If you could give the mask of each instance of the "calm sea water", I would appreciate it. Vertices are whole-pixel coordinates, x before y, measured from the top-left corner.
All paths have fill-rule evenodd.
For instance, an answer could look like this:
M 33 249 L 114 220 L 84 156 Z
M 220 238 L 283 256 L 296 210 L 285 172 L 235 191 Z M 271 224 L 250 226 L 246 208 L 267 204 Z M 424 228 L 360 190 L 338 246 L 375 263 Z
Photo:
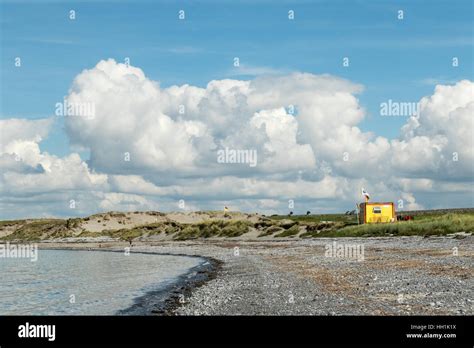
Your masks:
M 134 299 L 143 295 L 149 291 L 159 290 L 176 281 L 177 277 L 184 274 L 190 269 L 206 261 L 205 260 L 191 257 L 131 253 L 128 257 L 123 253 L 95 251 L 38 250 L 38 261 L 32 262 L 26 258 L 0 258 L 0 315 L 112 315 L 134 304 Z

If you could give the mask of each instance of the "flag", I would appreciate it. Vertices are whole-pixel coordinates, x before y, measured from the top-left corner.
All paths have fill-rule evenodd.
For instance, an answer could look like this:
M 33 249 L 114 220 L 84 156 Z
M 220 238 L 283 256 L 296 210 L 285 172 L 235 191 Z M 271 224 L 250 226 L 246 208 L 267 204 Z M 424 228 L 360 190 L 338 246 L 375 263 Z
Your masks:
M 360 190 L 362 191 L 362 195 L 366 197 L 367 200 L 370 199 L 369 193 L 363 188 Z

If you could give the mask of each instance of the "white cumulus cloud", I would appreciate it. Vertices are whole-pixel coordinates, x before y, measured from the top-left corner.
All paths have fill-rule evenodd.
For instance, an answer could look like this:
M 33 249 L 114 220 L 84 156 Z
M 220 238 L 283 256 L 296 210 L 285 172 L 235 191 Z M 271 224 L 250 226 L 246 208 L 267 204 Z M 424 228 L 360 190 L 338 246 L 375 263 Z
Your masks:
M 463 80 L 453 85 L 437 85 L 432 95 L 420 99 L 420 114 L 408 119 L 397 139 L 391 139 L 362 130 L 359 126 L 367 114 L 356 96 L 363 92 L 363 86 L 335 76 L 304 73 L 264 76 L 247 81 L 228 79 L 210 81 L 204 88 L 190 85 L 161 87 L 159 83 L 148 78 L 141 69 L 117 63 L 113 60 L 102 60 L 94 67 L 78 74 L 72 84 L 66 99 L 69 104 L 94 104 L 94 117 L 65 116 L 66 131 L 72 146 L 90 151 L 90 160 L 84 161 L 74 152 L 64 157 L 55 156 L 41 150 L 41 141 L 47 137 L 53 119 L 33 120 L 15 119 L 1 120 L 0 157 L 1 175 L 0 179 L 1 205 L 11 215 L 20 196 L 25 206 L 17 212 L 20 216 L 37 199 L 47 209 L 55 214 L 71 214 L 70 210 L 61 210 L 67 200 L 74 196 L 81 201 L 81 213 L 103 210 L 138 210 L 149 209 L 176 210 L 177 201 L 184 199 L 188 208 L 215 209 L 215 205 L 228 204 L 240 209 L 285 210 L 289 199 L 300 202 L 299 209 L 317 212 L 313 207 L 350 210 L 360 198 L 360 187 L 366 187 L 375 199 L 396 201 L 402 199 L 410 210 L 431 206 L 430 195 L 438 192 L 450 197 L 445 204 L 452 204 L 452 195 L 458 195 L 464 205 L 472 204 L 474 94 L 472 81 Z M 223 148 L 256 151 L 258 160 L 255 167 L 242 163 L 218 163 L 217 152 Z

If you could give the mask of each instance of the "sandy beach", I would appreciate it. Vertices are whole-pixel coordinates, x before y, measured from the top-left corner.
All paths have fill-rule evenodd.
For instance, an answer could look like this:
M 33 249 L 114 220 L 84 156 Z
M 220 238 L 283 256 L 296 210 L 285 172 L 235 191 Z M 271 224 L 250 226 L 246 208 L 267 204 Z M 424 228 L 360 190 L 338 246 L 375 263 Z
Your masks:
M 474 245 L 472 236 L 453 237 L 439 236 L 426 238 L 415 236 L 405 237 L 367 238 L 322 238 L 307 240 L 240 240 L 236 238 L 178 241 L 134 242 L 131 252 L 147 252 L 201 256 L 209 259 L 211 267 L 189 276 L 187 282 L 177 284 L 174 289 L 170 289 L 165 308 L 151 308 L 148 314 L 155 315 L 470 315 L 474 314 Z M 130 245 L 126 242 L 104 242 L 98 243 L 86 243 L 42 242 L 39 248 L 70 248 L 110 250 L 123 250 Z

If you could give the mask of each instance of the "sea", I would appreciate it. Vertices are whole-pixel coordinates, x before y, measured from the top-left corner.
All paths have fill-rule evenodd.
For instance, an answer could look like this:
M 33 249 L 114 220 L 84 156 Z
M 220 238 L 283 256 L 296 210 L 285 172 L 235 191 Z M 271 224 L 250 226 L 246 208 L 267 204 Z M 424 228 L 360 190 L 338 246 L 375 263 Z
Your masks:
M 189 274 L 194 269 L 207 261 L 203 259 L 195 257 L 154 254 L 99 251 L 71 250 L 50 250 L 38 249 L 37 259 L 8 257 L 0 258 L 0 315 L 116 315 L 122 313 L 136 304 L 138 299 L 146 298 L 147 294 L 165 291 L 181 278 Z

